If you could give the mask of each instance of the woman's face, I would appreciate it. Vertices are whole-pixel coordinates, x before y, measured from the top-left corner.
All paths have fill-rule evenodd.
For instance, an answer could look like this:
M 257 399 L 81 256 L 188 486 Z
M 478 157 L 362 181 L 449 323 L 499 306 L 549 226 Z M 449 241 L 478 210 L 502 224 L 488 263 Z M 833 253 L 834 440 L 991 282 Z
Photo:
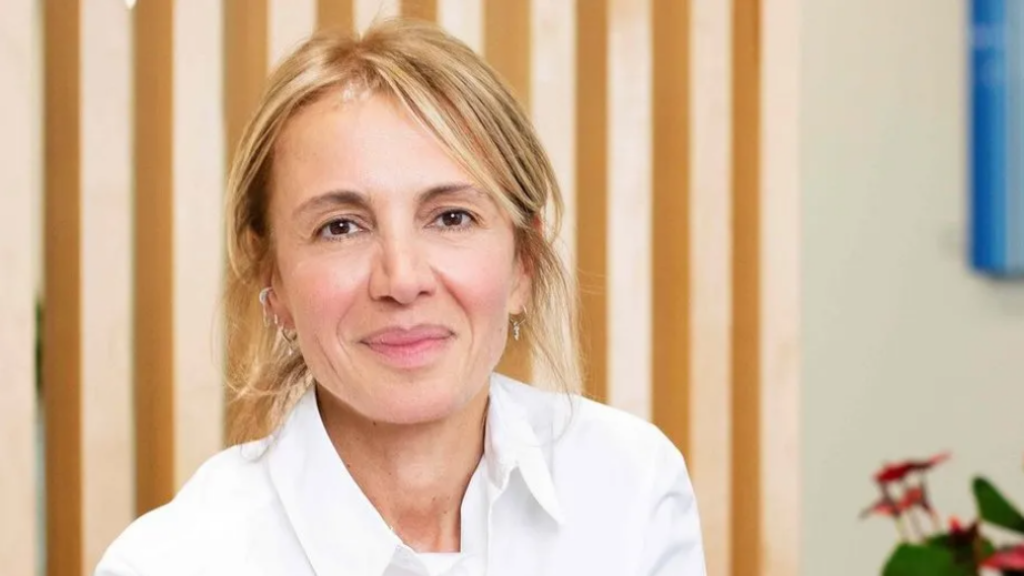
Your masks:
M 284 326 L 297 330 L 299 348 L 316 380 L 352 410 L 373 421 L 408 424 L 438 420 L 457 411 L 484 388 L 506 345 L 509 315 L 522 313 L 530 283 L 516 254 L 513 227 L 508 215 L 452 160 L 428 132 L 391 100 L 377 96 L 343 102 L 335 92 L 304 108 L 285 127 L 275 150 L 269 212 L 276 262 L 273 305 Z

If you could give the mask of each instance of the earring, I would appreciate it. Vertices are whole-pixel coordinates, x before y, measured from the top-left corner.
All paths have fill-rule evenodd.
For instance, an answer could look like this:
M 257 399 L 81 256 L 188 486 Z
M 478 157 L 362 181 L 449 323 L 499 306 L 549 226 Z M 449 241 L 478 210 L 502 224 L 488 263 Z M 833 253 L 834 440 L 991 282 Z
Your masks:
M 524 311 L 520 318 L 510 320 L 511 324 L 513 340 L 519 341 L 521 336 L 521 326 L 525 321 L 526 314 L 524 309 Z

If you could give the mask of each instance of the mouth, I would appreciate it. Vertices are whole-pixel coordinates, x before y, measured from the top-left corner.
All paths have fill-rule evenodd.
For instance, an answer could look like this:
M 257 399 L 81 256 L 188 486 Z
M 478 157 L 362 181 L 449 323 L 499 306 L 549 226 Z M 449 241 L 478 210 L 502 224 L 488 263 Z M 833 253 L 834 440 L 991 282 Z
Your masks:
M 400 327 L 389 327 L 371 334 L 359 341 L 386 363 L 398 368 L 407 369 L 420 368 L 431 364 L 447 347 L 453 339 L 454 335 L 453 331 L 445 327 L 437 325 L 418 325 L 410 328 Z

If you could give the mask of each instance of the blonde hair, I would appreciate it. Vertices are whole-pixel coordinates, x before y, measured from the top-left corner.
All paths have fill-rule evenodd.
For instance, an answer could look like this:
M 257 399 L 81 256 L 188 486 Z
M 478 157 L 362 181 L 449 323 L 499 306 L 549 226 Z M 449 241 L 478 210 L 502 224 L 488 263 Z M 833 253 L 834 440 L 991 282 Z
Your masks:
M 579 392 L 582 376 L 578 349 L 577 304 L 568 275 L 553 245 L 564 207 L 554 171 L 524 111 L 500 78 L 473 50 L 435 26 L 424 23 L 395 19 L 376 23 L 360 39 L 330 33 L 317 35 L 304 42 L 276 68 L 236 151 L 228 183 L 228 249 L 230 268 L 226 296 L 228 343 L 230 352 L 229 383 L 235 395 L 232 441 L 245 441 L 271 432 L 313 380 L 300 354 L 288 354 L 288 346 L 274 326 L 262 327 L 258 295 L 273 270 L 273 234 L 267 218 L 275 143 L 285 124 L 303 107 L 335 90 L 389 96 L 417 119 L 512 218 L 517 252 L 532 277 L 529 310 L 518 344 L 528 346 L 537 373 L 547 376 L 538 386 L 569 392 Z

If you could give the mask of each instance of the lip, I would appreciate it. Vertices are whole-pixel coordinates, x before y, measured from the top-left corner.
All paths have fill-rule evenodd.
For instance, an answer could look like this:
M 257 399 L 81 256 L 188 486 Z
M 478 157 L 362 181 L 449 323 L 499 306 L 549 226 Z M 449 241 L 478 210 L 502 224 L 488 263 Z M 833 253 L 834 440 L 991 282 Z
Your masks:
M 360 341 L 386 362 L 396 367 L 408 369 L 426 366 L 435 360 L 447 346 L 454 335 L 453 331 L 441 325 L 420 324 L 412 327 L 391 326 L 371 333 Z

